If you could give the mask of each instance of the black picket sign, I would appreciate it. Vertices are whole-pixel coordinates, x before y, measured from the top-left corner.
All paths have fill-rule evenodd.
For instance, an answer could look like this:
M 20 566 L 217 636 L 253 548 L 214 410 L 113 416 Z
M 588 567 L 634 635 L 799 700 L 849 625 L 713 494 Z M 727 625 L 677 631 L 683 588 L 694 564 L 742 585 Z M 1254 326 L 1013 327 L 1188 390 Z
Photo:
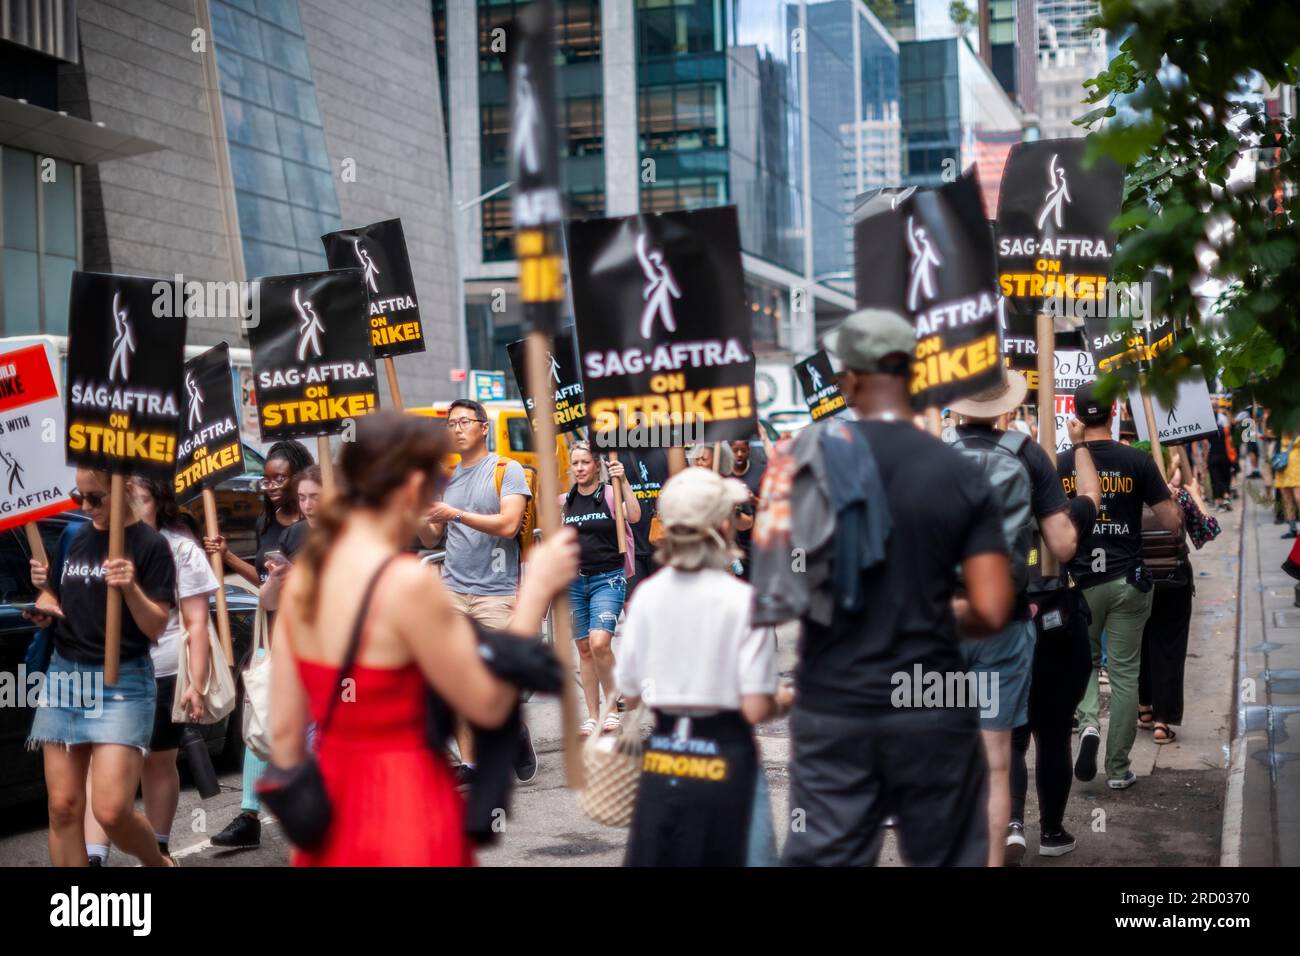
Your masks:
M 1037 332 L 1034 316 L 1023 313 L 1015 304 L 1015 300 L 1000 296 L 998 305 L 1002 342 L 1002 352 L 1007 361 L 1007 367 L 1022 371 L 1037 371 Z
M 573 431 L 585 425 L 586 413 L 573 330 L 571 327 L 559 330 L 548 357 L 550 381 L 554 388 L 554 418 L 557 434 Z M 526 358 L 525 339 L 507 344 L 507 350 L 517 384 L 521 392 L 530 422 L 534 430 L 538 428 L 533 397 L 529 392 L 526 377 Z
M 904 189 L 886 188 L 866 192 L 858 196 L 855 204 L 854 243 L 855 299 L 858 308 L 878 307 L 906 313 L 907 272 L 907 247 L 904 230 L 904 221 L 898 207 L 916 192 L 916 186 Z
M 569 227 L 571 278 L 587 415 L 593 440 L 600 447 L 635 447 L 748 438 L 756 428 L 751 315 L 745 308 L 736 207 L 718 207 L 703 210 L 574 222 Z
M 184 406 L 173 486 L 178 501 L 183 503 L 228 479 L 243 474 L 245 469 L 239 425 L 239 414 L 227 343 L 222 343 L 188 361 L 184 364 Z
M 370 338 L 375 357 L 382 358 L 425 351 L 423 331 L 404 232 L 400 219 L 391 219 L 352 229 L 341 230 L 321 237 L 330 269 L 362 268 L 368 301 Z
M 911 393 L 915 407 L 941 406 L 992 387 L 1003 377 L 993 244 L 974 167 L 955 181 L 934 189 L 918 190 L 900 201 L 894 213 L 901 221 L 907 253 L 904 310 L 915 324 L 917 343 L 912 372 Z
M 1086 139 L 1064 139 L 1017 143 L 1011 148 L 1001 182 L 996 226 L 1000 289 L 1026 314 L 1031 316 L 1048 308 L 1067 319 L 1076 316 L 1076 300 L 1105 296 L 1116 236 L 1109 226 L 1121 210 L 1124 170 L 1110 159 L 1101 156 L 1089 169 L 1083 165 Z M 1079 320 L 1069 322 L 1078 328 Z
M 170 303 L 171 285 L 164 280 L 110 274 L 75 272 L 72 278 L 68 322 L 69 336 L 66 375 L 66 460 L 69 465 L 171 481 L 176 460 L 182 401 L 182 370 L 186 332 L 186 316 L 155 315 L 155 304 L 163 294 Z
M 795 364 L 794 369 L 814 422 L 835 414 L 845 408 L 847 403 L 836 382 L 836 378 L 825 350 L 819 350 L 808 358 Z
M 377 409 L 377 386 L 367 316 L 367 300 L 362 269 L 346 269 L 260 279 L 260 319 L 248 330 L 253 356 L 254 388 L 262 441 L 341 433 L 350 421 Z

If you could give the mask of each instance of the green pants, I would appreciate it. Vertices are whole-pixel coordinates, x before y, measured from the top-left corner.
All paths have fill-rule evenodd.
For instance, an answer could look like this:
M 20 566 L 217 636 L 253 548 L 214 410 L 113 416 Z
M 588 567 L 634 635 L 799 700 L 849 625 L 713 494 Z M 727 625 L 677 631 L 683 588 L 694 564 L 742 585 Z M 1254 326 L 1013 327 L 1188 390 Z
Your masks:
M 1092 617 L 1089 633 L 1092 652 L 1092 669 L 1085 694 L 1076 713 L 1080 728 L 1092 727 L 1100 729 L 1099 710 L 1099 670 L 1101 659 L 1101 634 L 1106 631 L 1108 671 L 1110 684 L 1110 723 L 1106 741 L 1105 770 L 1109 779 L 1121 778 L 1129 768 L 1129 755 L 1135 739 L 1138 713 L 1138 688 L 1142 640 L 1146 622 L 1151 612 L 1153 593 L 1140 591 L 1124 577 L 1083 589 Z

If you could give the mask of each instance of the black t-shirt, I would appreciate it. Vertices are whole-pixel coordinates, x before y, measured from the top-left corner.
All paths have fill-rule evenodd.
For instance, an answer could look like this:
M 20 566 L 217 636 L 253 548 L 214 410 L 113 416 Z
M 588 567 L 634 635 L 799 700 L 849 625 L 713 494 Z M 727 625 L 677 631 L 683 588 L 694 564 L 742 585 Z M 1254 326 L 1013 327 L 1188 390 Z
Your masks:
M 264 514 L 257 519 L 255 526 L 257 541 L 257 548 L 254 566 L 261 582 L 265 583 L 269 577 L 265 562 L 265 556 L 268 551 L 279 550 L 289 558 L 300 540 L 289 534 L 290 530 L 301 525 L 305 528 L 305 522 L 300 519 L 289 525 L 285 525 L 275 518 L 268 520 Z
M 292 559 L 305 543 L 310 527 L 306 520 L 301 520 L 285 528 L 280 538 L 280 549 L 286 557 Z
M 624 560 L 618 549 L 617 530 L 610 510 L 604 500 L 605 485 L 601 484 L 591 495 L 583 495 L 574 488 L 566 500 L 564 510 L 564 523 L 577 529 L 581 551 L 580 572 L 587 575 L 607 572 L 623 568 Z
M 744 475 L 732 475 L 738 480 L 745 484 L 754 496 L 758 496 L 766 466 L 757 464 L 751 454 L 748 469 Z M 752 529 L 736 532 L 736 541 L 743 553 L 746 561 L 748 560 L 752 545 Z M 753 508 L 747 505 L 742 507 L 746 514 L 753 514 Z
M 667 481 L 668 475 L 666 450 L 662 449 L 645 449 L 632 452 L 620 452 L 620 459 L 624 464 L 629 485 L 637 498 L 641 514 L 640 520 L 631 525 L 635 544 L 635 550 L 637 555 L 651 555 L 654 550 L 649 539 L 651 521 L 657 509 L 657 499 L 663 483 Z
M 1099 474 L 1101 489 L 1101 504 L 1087 548 L 1080 547 L 1068 568 L 1081 586 L 1088 587 L 1125 576 L 1140 561 L 1141 549 L 1142 509 L 1144 504 L 1153 506 L 1171 497 L 1167 484 L 1161 477 L 1150 454 L 1110 440 L 1086 442 Z M 1058 454 L 1058 471 L 1065 491 L 1072 499 L 1075 495 L 1074 476 L 1074 448 Z
M 57 622 L 54 632 L 54 647 L 63 656 L 79 663 L 102 664 L 104 657 L 107 594 L 103 566 L 108 556 L 109 533 L 87 524 L 72 538 L 59 580 L 49 582 L 66 618 Z M 123 556 L 134 563 L 136 581 L 149 599 L 171 606 L 175 603 L 176 571 L 170 547 L 160 534 L 142 522 L 137 521 L 124 528 Z M 137 624 L 123 601 L 120 638 L 120 661 L 132 660 L 148 654 L 152 643 Z
M 816 712 L 854 714 L 891 708 L 897 673 L 914 680 L 915 670 L 943 675 L 963 670 L 956 627 L 949 603 L 956 588 L 958 567 L 965 558 L 981 553 L 1007 553 L 999 511 L 989 484 L 979 469 L 955 450 L 907 422 L 859 421 L 850 426 L 860 429 L 869 442 L 883 482 L 892 523 L 884 562 L 862 574 L 866 611 L 852 616 L 837 608 L 829 628 L 804 620 L 797 680 L 799 705 Z

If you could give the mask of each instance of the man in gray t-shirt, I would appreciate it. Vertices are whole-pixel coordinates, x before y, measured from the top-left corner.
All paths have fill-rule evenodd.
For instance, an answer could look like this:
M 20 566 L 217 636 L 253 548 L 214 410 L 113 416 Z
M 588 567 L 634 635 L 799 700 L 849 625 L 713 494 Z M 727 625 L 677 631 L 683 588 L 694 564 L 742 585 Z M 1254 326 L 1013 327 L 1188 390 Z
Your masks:
M 427 514 L 428 527 L 420 531 L 421 542 L 430 547 L 444 540 L 443 582 L 455 607 L 485 628 L 504 630 L 512 614 L 518 587 L 520 554 L 517 537 L 530 493 L 521 464 L 487 451 L 487 438 L 490 422 L 482 404 L 461 398 L 450 405 L 447 422 L 452 446 L 462 457 L 441 501 L 435 503 Z M 472 778 L 474 762 L 471 732 L 463 724 L 456 730 L 462 758 L 461 781 Z M 536 774 L 536 758 L 525 728 L 516 770 L 521 780 L 529 780 Z

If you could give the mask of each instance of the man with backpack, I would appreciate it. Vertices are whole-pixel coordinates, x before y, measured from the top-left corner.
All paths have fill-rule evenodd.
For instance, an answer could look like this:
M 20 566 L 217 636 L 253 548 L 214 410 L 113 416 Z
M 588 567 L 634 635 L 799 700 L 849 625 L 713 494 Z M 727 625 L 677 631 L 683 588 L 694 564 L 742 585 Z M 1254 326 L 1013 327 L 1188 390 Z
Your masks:
M 523 466 L 487 450 L 489 419 L 481 403 L 459 398 L 449 406 L 447 424 L 452 446 L 461 457 L 441 501 L 436 502 L 427 514 L 428 527 L 419 536 L 427 548 L 444 539 L 443 582 L 455 607 L 485 628 L 504 631 L 514 609 L 522 554 L 519 537 L 532 495 Z M 521 724 L 520 745 L 514 768 L 521 783 L 532 780 L 537 772 L 537 759 L 527 727 Z M 462 762 L 457 772 L 462 785 L 472 782 L 475 767 L 472 730 L 461 722 L 456 734 Z
M 1009 846 L 1017 863 L 1024 848 L 1023 824 L 1018 834 L 1011 829 L 1011 731 L 1029 723 L 1029 701 L 1037 632 L 1028 595 L 1031 564 L 1037 564 L 1038 542 L 1063 563 L 1073 558 L 1080 538 L 1051 457 L 1023 432 L 998 430 L 996 423 L 1026 401 L 1027 382 L 1019 372 L 1008 370 L 1004 381 L 986 392 L 952 403 L 953 414 L 961 417 L 952 445 L 981 470 L 993 488 L 1010 557 L 1016 602 L 1011 622 L 996 635 L 962 642 L 962 659 L 981 684 L 993 687 L 997 706 L 981 713 L 980 726 L 989 772 L 989 866 L 1002 866 Z M 1098 503 L 1101 489 L 1086 448 L 1077 461 L 1079 496 Z M 1040 850 L 1058 840 L 1063 846 L 1068 834 L 1043 834 Z

